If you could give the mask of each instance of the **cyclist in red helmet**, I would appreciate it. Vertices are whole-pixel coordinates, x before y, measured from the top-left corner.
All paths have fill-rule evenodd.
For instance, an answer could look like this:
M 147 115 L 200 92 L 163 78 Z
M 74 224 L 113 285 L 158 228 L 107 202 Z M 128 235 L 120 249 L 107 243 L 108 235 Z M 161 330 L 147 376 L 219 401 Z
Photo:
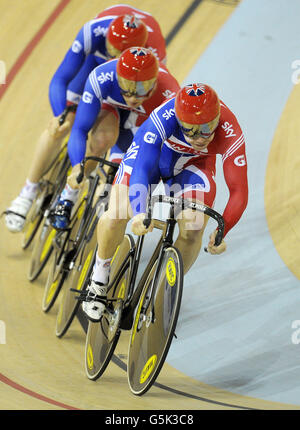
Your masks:
M 74 121 L 75 114 L 72 110 L 67 114 L 65 122 L 60 126 L 59 119 L 66 107 L 77 106 L 81 97 L 85 82 L 89 74 L 94 68 L 110 59 L 119 57 L 122 51 L 131 46 L 145 46 L 155 54 L 159 61 L 166 62 L 166 56 L 165 42 L 158 23 L 151 14 L 130 6 L 122 5 L 117 5 L 106 9 L 93 19 L 85 24 L 78 33 L 52 79 L 49 88 L 49 98 L 53 113 L 51 120 L 39 139 L 28 174 L 25 184 L 20 193 L 7 210 L 6 221 L 7 228 L 13 232 L 22 231 L 26 216 L 38 191 L 38 184 L 44 171 L 46 171 L 50 160 L 52 160 L 59 149 L 63 140 L 69 132 Z
M 77 180 L 80 169 L 80 163 L 85 155 L 102 156 L 111 147 L 110 161 L 120 162 L 131 143 L 134 135 L 139 126 L 146 120 L 154 109 L 180 89 L 179 84 L 163 65 L 159 64 L 153 52 L 143 47 L 134 47 L 126 50 L 122 53 L 119 59 L 112 60 L 94 69 L 87 80 L 77 113 L 68 144 L 68 152 L 72 166 L 72 171 L 65 187 L 54 210 L 50 215 L 50 222 L 55 229 L 62 230 L 68 228 L 72 209 L 77 199 L 79 186 Z M 92 309 L 87 301 L 82 308 L 89 318 L 94 319 L 95 305 Z M 92 284 L 87 288 L 93 295 L 102 293 L 97 284 Z M 90 130 L 91 132 L 90 153 L 86 153 L 86 144 Z M 96 306 L 102 306 L 99 301 Z
M 86 144 L 89 131 L 93 131 L 90 138 L 88 155 L 102 156 L 111 148 L 110 159 L 116 162 L 120 161 L 128 148 L 137 129 L 147 118 L 153 110 L 171 95 L 175 95 L 179 89 L 179 85 L 164 66 L 158 62 L 152 51 L 142 47 L 134 47 L 126 49 L 121 55 L 119 59 L 112 60 L 94 69 L 86 83 L 82 99 L 79 104 L 75 120 L 68 144 L 68 152 L 73 168 L 68 180 L 66 187 L 62 193 L 51 222 L 56 229 L 64 229 L 68 227 L 72 207 L 76 200 L 79 186 L 76 180 L 80 170 L 80 163 L 86 154 Z
M 203 148 L 207 146 L 212 139 L 215 130 L 219 123 L 220 115 L 220 102 L 216 93 L 210 86 L 195 84 L 179 91 L 175 101 L 175 110 L 176 116 L 186 140 L 191 144 L 199 148 Z
M 122 52 L 128 48 L 134 46 L 138 46 L 145 47 L 148 37 L 148 31 L 146 25 L 139 19 L 133 15 L 121 15 L 112 21 L 108 29 L 106 40 L 106 49 L 108 54 L 111 58 L 115 58 L 119 57 Z
M 166 193 L 173 191 L 176 197 L 182 197 L 214 207 L 216 192 L 216 156 L 222 157 L 224 177 L 229 191 L 229 198 L 223 213 L 225 223 L 224 238 L 236 224 L 246 208 L 248 199 L 247 168 L 244 137 L 238 121 L 231 111 L 218 97 L 216 93 L 209 85 L 196 83 L 181 88 L 176 95 L 155 109 L 135 134 L 132 144 L 125 155 L 115 178 L 108 209 L 99 220 L 97 258 L 89 286 L 95 286 L 94 291 L 104 301 L 106 288 L 109 283 L 110 262 L 118 246 L 123 239 L 128 221 L 132 218 L 131 230 L 135 235 L 142 235 L 153 229 L 152 225 L 147 229 L 144 225 L 147 197 L 150 189 L 152 193 L 161 180 L 164 184 Z M 198 257 L 202 244 L 202 238 L 208 219 L 191 210 L 185 210 L 178 216 L 179 234 L 174 245 L 180 250 L 183 260 L 184 271 L 186 274 Z M 216 231 L 212 231 L 207 248 L 211 254 L 222 254 L 227 248 L 224 240 L 216 247 L 215 242 Z M 94 309 L 86 314 L 96 320 L 100 319 L 105 305 L 96 303 L 97 297 L 84 306 Z
M 117 63 L 116 73 L 120 91 L 127 104 L 132 107 L 137 107 L 142 104 L 144 100 L 150 97 L 156 86 L 157 77 L 159 72 L 159 66 L 155 56 L 150 51 L 137 47 L 138 48 L 127 49 L 120 57 Z

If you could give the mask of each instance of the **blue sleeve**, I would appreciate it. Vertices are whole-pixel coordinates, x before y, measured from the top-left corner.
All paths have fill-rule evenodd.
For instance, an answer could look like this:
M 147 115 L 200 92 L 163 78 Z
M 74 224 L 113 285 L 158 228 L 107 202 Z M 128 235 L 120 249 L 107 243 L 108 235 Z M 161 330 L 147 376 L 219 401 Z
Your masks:
M 166 139 L 172 135 L 177 126 L 177 122 L 175 116 L 175 107 L 174 109 L 175 97 L 162 104 L 153 111 L 148 119 L 144 122 L 135 135 L 133 143 L 136 145 L 137 153 L 130 178 L 129 187 L 129 198 L 134 215 L 146 212 L 147 196 L 151 186 L 158 184 L 161 175 L 160 174 L 159 164 L 162 145 Z M 127 152 L 123 160 L 126 162 Z
M 83 29 L 81 29 L 71 47 L 67 53 L 64 59 L 55 73 L 50 83 L 49 90 L 49 98 L 52 110 L 55 116 L 57 116 L 61 114 L 65 108 L 66 104 L 66 94 L 68 85 L 76 75 L 84 62 L 86 57 L 86 53 L 84 47 L 84 36 Z
M 90 80 L 91 74 L 86 82 L 83 94 L 78 106 L 68 145 L 68 153 L 72 166 L 73 166 L 81 162 L 85 156 L 86 148 L 86 143 L 89 131 L 93 126 L 101 108 L 101 99 L 95 93 Z
M 152 184 L 157 184 L 160 178 L 159 163 L 160 156 L 163 140 L 150 117 L 149 119 L 144 122 L 135 135 L 133 143 L 138 150 L 130 178 L 129 187 L 129 198 L 134 215 L 146 212 L 146 205 L 149 188 Z M 126 162 L 126 155 L 124 160 Z

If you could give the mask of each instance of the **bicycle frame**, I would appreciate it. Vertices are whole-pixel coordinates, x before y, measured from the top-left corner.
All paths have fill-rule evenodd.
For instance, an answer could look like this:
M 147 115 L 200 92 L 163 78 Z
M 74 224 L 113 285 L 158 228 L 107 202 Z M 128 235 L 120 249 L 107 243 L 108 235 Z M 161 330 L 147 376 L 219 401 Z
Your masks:
M 154 205 L 158 202 L 163 203 L 168 203 L 171 205 L 168 217 L 166 221 L 154 220 L 154 227 L 163 230 L 162 235 L 143 274 L 138 285 L 133 294 L 124 308 L 122 319 L 120 327 L 124 329 L 131 329 L 134 311 L 137 304 L 145 282 L 148 275 L 156 260 L 159 260 L 152 281 L 150 298 L 146 304 L 146 309 L 151 302 L 154 308 L 155 289 L 154 286 L 154 281 L 161 267 L 161 259 L 164 249 L 172 245 L 173 241 L 174 230 L 177 222 L 175 218 L 175 207 L 178 209 L 191 209 L 200 211 L 216 220 L 218 223 L 218 232 L 215 241 L 216 245 L 220 244 L 222 240 L 224 232 L 224 221 L 222 216 L 217 212 L 205 205 L 180 198 L 171 197 L 162 195 L 157 195 L 153 196 L 149 195 L 148 199 L 147 212 L 144 223 L 147 228 L 150 224 Z M 140 238 L 145 237 L 143 236 L 138 238 L 138 246 L 140 243 Z M 154 310 L 152 307 L 152 314 L 154 319 Z
M 96 227 L 98 220 L 98 215 L 95 219 L 94 223 L 90 228 L 90 223 L 93 219 L 99 210 L 99 207 L 103 204 L 105 204 L 105 210 L 108 204 L 109 191 L 108 189 L 112 184 L 118 165 L 102 158 L 90 156 L 83 159 L 80 165 L 81 171 L 77 180 L 79 183 L 83 180 L 85 163 L 89 160 L 93 160 L 99 162 L 98 168 L 103 174 L 106 179 L 103 192 L 100 195 L 94 206 L 92 206 L 96 190 L 100 180 L 100 175 L 98 172 L 90 183 L 90 187 L 87 200 L 86 197 L 78 207 L 76 212 L 77 214 L 84 201 L 86 201 L 86 207 L 75 238 L 73 242 L 73 248 L 69 251 L 71 252 L 75 250 L 75 257 L 77 257 L 81 251 L 84 240 L 89 241 Z M 108 165 L 112 170 L 107 173 L 103 170 L 103 165 Z M 72 226 L 67 230 L 69 235 L 71 234 Z M 68 270 L 74 268 L 72 266 L 67 269 Z M 63 255 L 63 250 L 60 254 Z M 79 267 L 81 264 L 80 260 Z

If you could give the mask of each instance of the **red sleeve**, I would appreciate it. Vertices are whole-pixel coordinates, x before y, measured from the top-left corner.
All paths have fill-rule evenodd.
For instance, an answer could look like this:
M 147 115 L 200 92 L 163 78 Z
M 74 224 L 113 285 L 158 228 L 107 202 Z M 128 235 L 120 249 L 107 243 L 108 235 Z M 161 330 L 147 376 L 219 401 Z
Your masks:
M 242 133 L 239 138 L 233 143 L 223 155 L 223 165 L 224 177 L 229 190 L 229 199 L 223 214 L 225 225 L 225 230 L 224 237 L 232 227 L 238 222 L 247 206 L 248 198 L 247 163 L 245 149 L 245 141 Z
M 151 16 L 147 16 L 143 21 L 144 21 L 147 27 L 148 31 L 148 39 L 146 44 L 146 48 L 150 49 L 157 57 L 158 60 L 166 65 L 166 43 L 161 31 L 161 29 L 157 21 Z

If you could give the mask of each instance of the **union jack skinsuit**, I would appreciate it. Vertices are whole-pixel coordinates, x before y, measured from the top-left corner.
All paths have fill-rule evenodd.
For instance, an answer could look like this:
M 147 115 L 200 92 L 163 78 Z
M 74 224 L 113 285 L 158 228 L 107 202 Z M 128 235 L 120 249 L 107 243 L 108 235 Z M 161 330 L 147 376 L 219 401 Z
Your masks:
M 178 190 L 176 196 L 196 198 L 212 208 L 214 203 L 216 192 L 215 174 L 216 170 L 216 155 L 222 156 L 224 177 L 229 190 L 229 198 L 223 214 L 225 225 L 225 235 L 239 220 L 247 205 L 248 197 L 247 164 L 245 149 L 245 139 L 236 117 L 225 104 L 221 101 L 220 121 L 215 131 L 214 137 L 206 149 L 197 152 L 185 139 L 175 115 L 175 96 L 154 110 L 148 120 L 144 122 L 135 135 L 132 144 L 125 155 L 114 182 L 130 185 L 130 199 L 134 215 L 145 212 L 147 193 L 150 185 L 157 184 L 162 179 L 164 183 Z M 140 204 L 136 204 L 136 193 L 136 189 L 144 196 L 139 199 Z
M 180 87 L 176 79 L 172 76 L 164 65 L 160 63 L 158 76 L 155 89 L 151 97 L 146 100 L 137 108 L 132 108 L 128 107 L 120 91 L 116 73 L 116 68 L 118 60 L 114 59 L 103 64 L 95 68 L 90 74 L 87 80 L 84 88 L 83 95 L 79 103 L 75 119 L 68 143 L 68 152 L 72 166 L 81 162 L 85 155 L 87 137 L 89 132 L 92 128 L 101 110 L 105 110 L 112 113 L 117 117 L 119 124 L 119 135 L 116 143 L 111 150 L 110 156 L 110 160 L 116 162 L 120 162 L 131 143 L 134 135 L 139 127 L 150 115 L 153 110 L 163 102 L 172 96 L 176 94 Z M 144 48 L 138 48 L 139 53 L 143 55 Z M 133 50 L 137 48 L 130 48 Z
M 85 24 L 78 33 L 70 48 L 66 54 L 64 59 L 53 76 L 49 88 L 49 97 L 52 110 L 55 116 L 61 115 L 67 104 L 78 104 L 82 94 L 85 83 L 91 71 L 99 65 L 104 63 L 110 59 L 107 55 L 105 42 L 108 29 L 112 21 L 119 16 L 125 14 L 130 14 L 140 19 L 145 23 L 148 31 L 148 39 L 145 47 L 151 50 L 161 62 L 166 63 L 166 48 L 165 41 L 158 23 L 151 14 L 140 10 L 136 8 L 124 5 L 118 5 L 107 8 L 96 17 Z

